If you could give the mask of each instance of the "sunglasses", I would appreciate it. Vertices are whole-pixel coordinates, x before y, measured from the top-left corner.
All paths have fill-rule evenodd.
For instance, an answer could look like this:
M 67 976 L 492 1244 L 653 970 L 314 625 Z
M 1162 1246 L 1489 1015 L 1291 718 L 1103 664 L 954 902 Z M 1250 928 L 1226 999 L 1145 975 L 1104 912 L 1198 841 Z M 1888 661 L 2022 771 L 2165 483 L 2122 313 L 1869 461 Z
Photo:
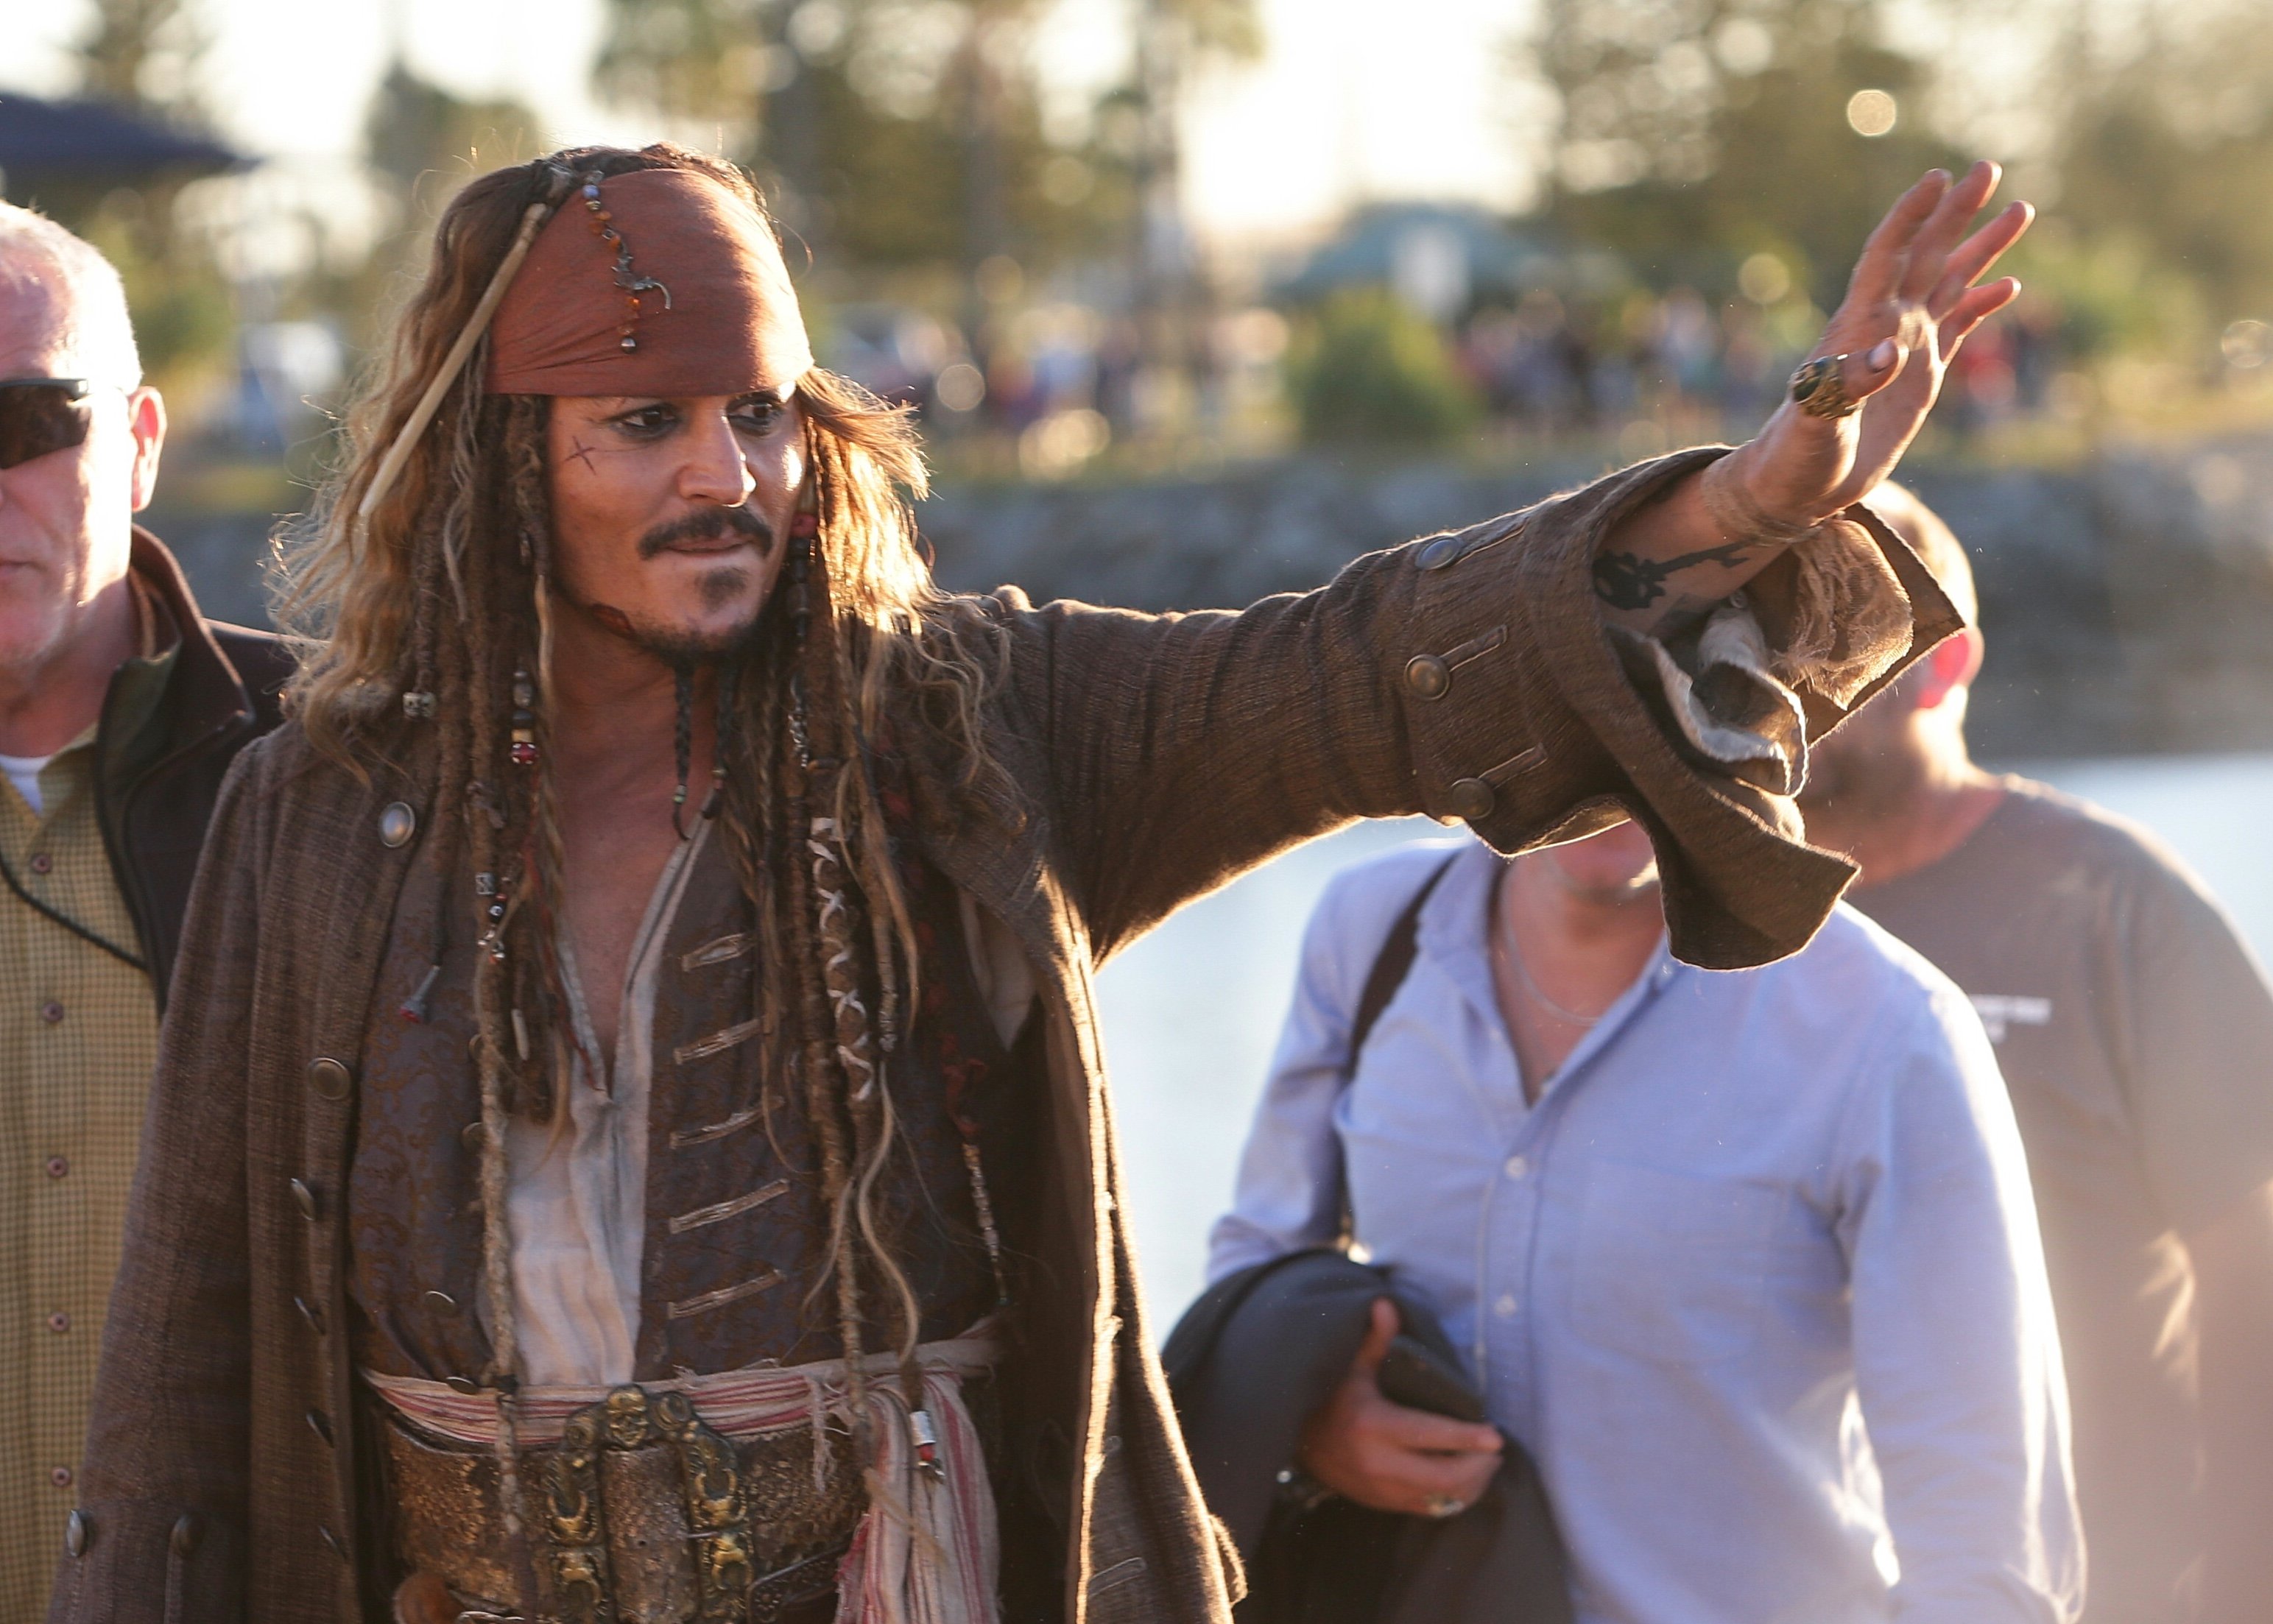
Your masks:
M 87 437 L 92 414 L 86 401 L 94 385 L 86 378 L 21 378 L 0 379 L 0 469 L 11 468 L 51 453 L 80 445 Z

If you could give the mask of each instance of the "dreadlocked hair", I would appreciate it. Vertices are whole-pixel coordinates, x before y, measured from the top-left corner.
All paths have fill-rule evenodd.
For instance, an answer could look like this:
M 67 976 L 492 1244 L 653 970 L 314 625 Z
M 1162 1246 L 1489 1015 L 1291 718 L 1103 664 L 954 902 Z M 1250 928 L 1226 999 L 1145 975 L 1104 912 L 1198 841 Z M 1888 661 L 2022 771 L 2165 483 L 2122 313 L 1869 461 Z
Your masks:
M 477 345 L 392 484 L 365 518 L 357 515 L 379 461 L 469 319 L 531 206 L 560 203 L 574 176 L 662 168 L 696 169 L 763 206 L 748 177 L 718 159 L 661 143 L 641 150 L 583 147 L 478 177 L 463 188 L 439 221 L 429 271 L 401 311 L 394 342 L 346 416 L 340 455 L 309 520 L 278 545 L 279 614 L 301 657 L 285 701 L 315 749 L 363 777 L 400 771 L 424 788 L 429 854 L 445 880 L 444 932 L 469 925 L 475 941 L 489 1304 L 501 1383 L 514 1359 L 504 1216 L 504 1127 L 513 1117 L 549 1118 L 575 1040 L 566 1010 L 556 931 L 563 862 L 549 745 L 551 524 L 547 399 L 485 393 L 486 340 Z M 874 1329 L 911 1365 L 919 1318 L 882 1197 L 897 1134 L 889 1077 L 919 1004 L 917 943 L 875 770 L 880 755 L 900 757 L 953 801 L 1016 819 L 1018 797 L 984 743 L 979 712 L 1006 657 L 994 624 L 971 603 L 939 591 L 919 547 L 910 502 L 928 493 L 924 458 L 910 416 L 844 379 L 814 369 L 795 391 L 807 454 L 806 535 L 785 539 L 793 560 L 743 651 L 716 670 L 718 784 L 704 801 L 753 909 L 765 952 L 762 1073 L 809 1119 L 831 1225 L 829 1268 L 849 1369 Z M 515 712 L 527 712 L 537 766 L 514 760 Z M 469 919 L 459 876 L 476 876 Z

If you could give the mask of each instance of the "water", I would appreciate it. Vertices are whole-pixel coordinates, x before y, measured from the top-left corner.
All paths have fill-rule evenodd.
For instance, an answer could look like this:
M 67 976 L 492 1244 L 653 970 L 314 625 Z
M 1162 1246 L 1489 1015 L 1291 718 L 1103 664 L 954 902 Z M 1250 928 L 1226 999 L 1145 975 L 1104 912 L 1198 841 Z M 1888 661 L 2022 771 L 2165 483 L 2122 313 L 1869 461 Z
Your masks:
M 1319 892 L 1333 872 L 1370 854 L 1444 829 L 1420 820 L 1360 825 L 1295 850 L 1181 913 L 1109 964 L 1098 981 L 1118 1124 L 1128 1173 L 1126 1200 L 1156 1334 L 1163 1334 L 1202 1284 L 1206 1230 L 1229 1200 L 1235 1164 L 1294 980 L 1301 932 Z M 2233 913 L 2260 958 L 2273 962 L 2273 863 L 2262 821 L 2273 807 L 2273 754 L 2076 760 L 2029 765 L 2022 770 L 2145 825 L 2179 852 Z

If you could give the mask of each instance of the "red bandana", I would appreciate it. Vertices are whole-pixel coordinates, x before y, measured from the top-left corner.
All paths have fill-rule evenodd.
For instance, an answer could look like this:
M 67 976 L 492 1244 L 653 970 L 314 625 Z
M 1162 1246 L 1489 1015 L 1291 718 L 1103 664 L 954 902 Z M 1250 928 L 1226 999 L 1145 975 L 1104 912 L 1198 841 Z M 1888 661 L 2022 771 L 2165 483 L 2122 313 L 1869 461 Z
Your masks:
M 813 362 L 798 302 L 771 228 L 749 201 L 707 176 L 684 169 L 657 168 L 578 183 L 535 240 L 493 319 L 485 385 L 492 393 L 676 398 L 731 396 L 761 391 L 790 392 Z

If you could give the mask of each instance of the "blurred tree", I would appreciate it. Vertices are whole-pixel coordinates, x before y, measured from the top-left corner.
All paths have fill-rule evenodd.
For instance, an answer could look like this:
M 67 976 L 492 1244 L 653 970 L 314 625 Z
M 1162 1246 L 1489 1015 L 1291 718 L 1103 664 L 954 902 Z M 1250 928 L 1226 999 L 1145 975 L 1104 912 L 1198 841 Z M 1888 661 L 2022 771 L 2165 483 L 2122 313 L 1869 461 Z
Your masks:
M 148 381 L 179 393 L 217 374 L 229 359 L 236 321 L 231 289 L 214 262 L 210 246 L 157 222 L 169 212 L 176 187 L 159 187 L 145 192 L 113 191 L 86 215 L 64 221 L 101 251 L 120 272 Z
M 188 176 L 164 173 L 130 187 L 83 191 L 66 187 L 39 199 L 56 217 L 94 243 L 117 266 L 125 287 L 146 375 L 179 393 L 227 364 L 235 323 L 231 291 L 216 265 L 212 244 L 178 228 L 176 206 Z M 199 66 L 206 43 L 192 0 L 92 0 L 90 22 L 76 44 L 80 94 L 174 124 L 201 130 L 209 123 L 199 92 Z
M 2163 266 L 2196 286 L 2203 309 L 2216 323 L 2273 315 L 2273 212 L 2262 205 L 2273 193 L 2273 43 L 2262 3 L 2149 9 L 2134 48 L 2112 63 L 2097 63 L 2084 16 L 2074 19 L 2063 61 L 2059 136 L 2053 156 L 2060 185 L 2053 213 L 2079 243 L 2105 254 Z
M 1198 282 L 1182 194 L 1182 123 L 1194 73 L 1211 64 L 1251 61 L 1261 55 L 1264 41 L 1255 0 L 1131 0 L 1135 34 L 1132 81 L 1117 102 L 1129 112 L 1136 139 L 1130 155 L 1134 210 L 1131 258 L 1137 274 L 1134 302 L 1146 360 L 1153 365 L 1180 371 L 1191 364 L 1194 331 L 1207 315 L 1208 293 Z
M 1360 288 L 1334 295 L 1301 335 L 1290 361 L 1290 384 L 1305 442 L 1357 449 L 1373 446 L 1399 451 L 1451 443 L 1476 425 L 1483 406 L 1474 385 L 1459 368 L 1438 328 L 1384 290 Z
M 463 98 L 416 73 L 397 45 L 397 53 L 373 94 L 364 128 L 365 158 L 394 210 L 394 223 L 362 268 L 332 283 L 305 290 L 315 304 L 344 314 L 352 346 L 363 348 L 387 313 L 390 295 L 398 296 L 409 285 L 401 273 L 422 265 L 434 222 L 459 188 L 476 174 L 535 157 L 549 146 L 536 113 L 514 99 Z
M 1777 252 L 1819 304 L 1835 303 L 1854 255 L 1888 201 L 1928 167 L 1959 157 L 1923 117 L 1932 85 L 1926 64 L 1885 45 L 1883 0 L 1546 0 L 1527 64 L 1560 98 L 1548 209 L 1575 235 L 1617 248 L 1654 281 L 1675 277 L 1729 290 L 1738 264 L 1759 251 Z
M 781 41 L 784 0 L 609 0 L 606 32 L 595 71 L 599 89 L 619 101 L 671 111 L 684 117 L 724 119 L 737 137 L 746 137 L 769 94 L 786 86 L 789 64 L 773 55 L 786 49 Z
M 1099 237 L 1100 214 L 1115 191 L 1099 171 L 1110 164 L 1091 145 L 1062 149 L 1046 140 L 1026 38 L 1041 0 L 609 0 L 609 26 L 595 75 L 600 90 L 617 101 L 655 109 L 692 126 L 721 129 L 729 154 L 758 168 L 784 222 L 834 257 L 860 266 L 957 265 L 968 271 L 996 255 L 1046 259 Z
M 364 123 L 365 152 L 373 168 L 387 179 L 407 202 L 432 177 L 452 192 L 470 175 L 534 157 L 545 147 L 539 121 L 532 110 L 513 99 L 463 99 L 416 74 L 398 56 L 377 87 Z M 424 199 L 438 208 L 442 199 Z
M 92 0 L 90 25 L 77 46 L 83 94 L 175 118 L 196 113 L 195 69 L 206 44 L 189 0 Z

